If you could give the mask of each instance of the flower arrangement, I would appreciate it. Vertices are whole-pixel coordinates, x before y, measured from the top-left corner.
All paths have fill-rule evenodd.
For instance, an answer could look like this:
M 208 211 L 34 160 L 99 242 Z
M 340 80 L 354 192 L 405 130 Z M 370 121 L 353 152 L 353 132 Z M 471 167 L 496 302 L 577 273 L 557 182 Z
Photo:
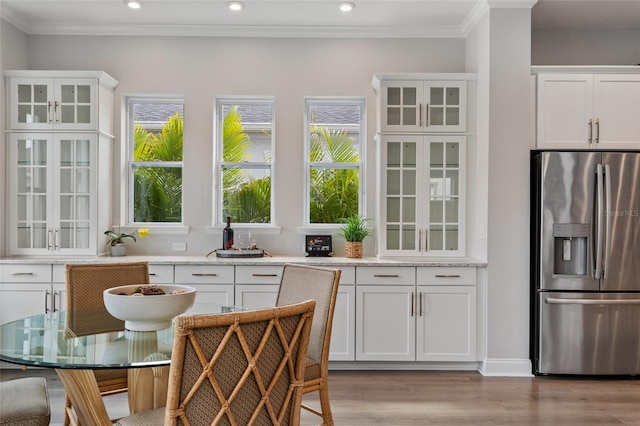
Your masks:
M 136 235 L 142 238 L 149 235 L 149 229 L 141 227 L 131 233 L 120 233 L 110 229 L 104 232 L 104 235 L 108 235 L 109 239 L 105 245 L 114 246 L 124 243 L 124 239 L 132 239 L 135 243 L 136 239 Z

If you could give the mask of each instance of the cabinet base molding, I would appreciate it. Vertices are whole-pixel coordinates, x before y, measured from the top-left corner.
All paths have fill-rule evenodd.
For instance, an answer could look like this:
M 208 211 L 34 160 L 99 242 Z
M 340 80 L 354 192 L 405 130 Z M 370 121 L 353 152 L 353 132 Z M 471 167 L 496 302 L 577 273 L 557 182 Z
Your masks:
M 532 377 L 532 365 L 530 359 L 501 359 L 487 358 L 481 363 L 481 367 L 478 371 L 484 376 L 497 376 L 520 377 Z
M 389 371 L 414 370 L 432 370 L 455 371 L 480 371 L 481 362 L 398 362 L 360 361 L 330 361 L 329 366 L 329 370 L 385 370 Z

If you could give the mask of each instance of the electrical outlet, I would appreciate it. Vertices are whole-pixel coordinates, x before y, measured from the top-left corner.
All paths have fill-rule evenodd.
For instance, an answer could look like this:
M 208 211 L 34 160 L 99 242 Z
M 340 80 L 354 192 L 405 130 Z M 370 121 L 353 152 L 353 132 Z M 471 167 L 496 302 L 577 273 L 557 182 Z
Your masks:
M 172 245 L 172 250 L 175 251 L 186 251 L 186 242 L 174 242 Z

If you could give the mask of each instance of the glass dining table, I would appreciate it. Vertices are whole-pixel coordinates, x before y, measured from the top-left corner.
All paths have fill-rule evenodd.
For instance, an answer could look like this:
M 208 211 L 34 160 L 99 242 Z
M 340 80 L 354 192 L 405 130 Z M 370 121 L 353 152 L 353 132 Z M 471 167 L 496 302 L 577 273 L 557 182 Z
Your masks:
M 164 406 L 166 401 L 169 368 L 173 338 L 173 327 L 152 331 L 132 331 L 122 328 L 78 336 L 69 325 L 84 317 L 93 323 L 100 323 L 99 315 L 109 315 L 105 313 L 91 313 L 56 311 L 17 320 L 0 326 L 0 360 L 20 365 L 55 369 L 62 382 L 75 410 L 81 424 L 101 426 L 111 424 L 92 370 L 128 369 L 128 393 L 130 413 L 134 413 Z M 185 314 L 225 313 L 243 309 L 212 303 L 197 303 Z M 74 322 L 68 321 L 73 316 Z

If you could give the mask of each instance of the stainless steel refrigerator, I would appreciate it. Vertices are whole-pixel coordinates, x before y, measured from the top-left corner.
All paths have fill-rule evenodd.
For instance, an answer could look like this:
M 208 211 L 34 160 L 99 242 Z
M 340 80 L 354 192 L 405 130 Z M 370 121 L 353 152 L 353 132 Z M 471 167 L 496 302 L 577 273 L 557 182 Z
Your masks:
M 584 152 L 539 151 L 532 153 L 531 192 L 532 196 L 531 229 L 532 254 L 531 281 L 531 355 L 534 374 L 626 375 L 640 374 L 640 152 Z

